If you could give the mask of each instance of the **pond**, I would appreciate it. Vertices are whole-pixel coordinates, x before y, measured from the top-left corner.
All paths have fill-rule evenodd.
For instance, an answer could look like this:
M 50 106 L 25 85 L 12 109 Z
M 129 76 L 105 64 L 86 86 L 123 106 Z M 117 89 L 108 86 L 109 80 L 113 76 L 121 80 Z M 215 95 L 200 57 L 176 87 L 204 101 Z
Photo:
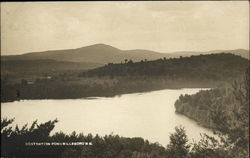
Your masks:
M 150 141 L 151 142 L 158 142 L 165 146 L 169 143 L 169 139 L 170 133 L 173 133 L 175 127 L 180 125 L 184 127 L 190 141 L 196 140 L 200 140 L 200 133 L 205 133 L 212 136 L 212 131 L 202 127 L 192 120 L 180 114 L 176 114 L 174 104 L 175 102 L 181 94 L 196 94 L 200 89 L 196 88 L 194 89 L 184 89 L 170 90 L 168 89 L 148 92 L 127 94 L 110 98 L 102 97 L 81 99 L 45 100 L 25 100 L 8 103 L 2 103 L 2 117 L 15 118 L 14 124 L 23 125 L 27 122 L 30 126 L 33 121 L 37 119 L 39 123 L 57 118 L 59 121 L 53 131 L 54 132 L 62 131 L 69 134 L 74 131 L 85 134 L 92 133 L 93 135 L 98 134 L 102 136 L 106 134 L 117 134 L 126 137 L 141 137 Z

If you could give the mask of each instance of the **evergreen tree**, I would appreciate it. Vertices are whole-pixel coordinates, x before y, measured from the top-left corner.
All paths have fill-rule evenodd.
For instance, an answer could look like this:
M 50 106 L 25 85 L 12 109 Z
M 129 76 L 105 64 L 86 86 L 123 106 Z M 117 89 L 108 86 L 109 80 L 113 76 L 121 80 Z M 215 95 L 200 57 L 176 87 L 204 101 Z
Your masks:
M 175 129 L 175 133 L 171 134 L 170 137 L 170 142 L 167 146 L 167 151 L 171 158 L 186 158 L 188 156 L 190 145 L 188 144 L 188 140 L 184 127 L 176 127 Z

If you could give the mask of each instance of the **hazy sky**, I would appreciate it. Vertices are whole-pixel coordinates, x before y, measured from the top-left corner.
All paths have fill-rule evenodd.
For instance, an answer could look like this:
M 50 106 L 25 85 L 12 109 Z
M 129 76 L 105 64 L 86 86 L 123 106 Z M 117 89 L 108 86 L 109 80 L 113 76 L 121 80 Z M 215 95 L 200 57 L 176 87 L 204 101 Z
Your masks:
M 147 1 L 109 2 L 96 2 L 9 2 L 1 3 L 1 55 L 6 55 L 19 54 L 29 52 L 61 49 L 76 48 L 98 43 L 105 43 L 121 49 L 146 49 L 164 52 L 182 51 L 183 50 L 203 51 L 219 49 L 236 49 L 238 48 L 249 49 L 249 6 L 248 1 L 187 1 L 189 2 L 163 1 L 153 2 Z

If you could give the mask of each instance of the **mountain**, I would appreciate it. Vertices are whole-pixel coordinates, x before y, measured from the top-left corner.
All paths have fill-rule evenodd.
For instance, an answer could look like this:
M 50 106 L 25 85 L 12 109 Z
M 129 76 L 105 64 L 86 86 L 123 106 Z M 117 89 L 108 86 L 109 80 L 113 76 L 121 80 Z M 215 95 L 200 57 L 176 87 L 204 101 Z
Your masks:
M 241 49 L 233 50 L 220 50 L 205 52 L 185 52 L 165 53 L 161 53 L 153 51 L 145 50 L 141 49 L 129 50 L 121 50 L 117 48 L 104 44 L 97 44 L 75 49 L 59 50 L 52 50 L 41 52 L 35 52 L 18 55 L 5 56 L 1 56 L 1 60 L 41 60 L 48 59 L 60 61 L 80 62 L 91 63 L 101 63 L 99 64 L 113 63 L 111 62 L 118 63 L 122 62 L 126 59 L 130 59 L 134 61 L 138 61 L 146 59 L 149 60 L 153 60 L 165 57 L 168 58 L 173 58 L 181 56 L 187 56 L 203 54 L 219 53 L 223 52 L 227 53 L 231 53 L 242 56 L 242 57 L 249 58 L 249 51 Z
M 165 54 L 146 50 L 134 50 L 124 51 L 105 44 L 96 44 L 94 45 L 88 46 L 75 49 L 59 50 L 41 52 L 37 52 L 29 53 L 21 55 L 3 56 L 2 55 L 2 60 L 34 60 L 49 59 L 63 61 L 78 62 L 99 63 L 105 64 L 111 62 L 121 62 L 125 60 L 126 59 L 131 59 L 136 61 L 147 58 L 149 60 L 157 59 L 163 57 L 164 55 Z

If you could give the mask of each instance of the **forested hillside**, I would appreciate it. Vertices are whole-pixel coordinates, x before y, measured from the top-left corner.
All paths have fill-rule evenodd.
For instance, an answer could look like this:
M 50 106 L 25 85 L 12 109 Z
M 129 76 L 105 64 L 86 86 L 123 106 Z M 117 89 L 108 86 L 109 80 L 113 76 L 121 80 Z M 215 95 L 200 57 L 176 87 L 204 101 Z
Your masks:
M 248 60 L 236 55 L 231 54 L 221 53 L 222 54 L 200 55 L 198 56 L 184 57 L 169 59 L 164 58 L 159 60 L 149 61 L 134 62 L 131 60 L 125 61 L 125 63 L 117 64 L 110 63 L 106 66 L 94 69 L 89 71 L 82 74 L 82 76 L 108 76 L 112 77 L 117 76 L 131 76 L 162 77 L 170 79 L 199 80 L 229 80 L 242 75 L 248 64 Z
M 212 119 L 214 110 L 217 108 L 221 108 L 226 111 L 228 111 L 232 110 L 232 105 L 234 102 L 234 96 L 231 88 L 227 88 L 223 87 L 224 88 L 217 88 L 209 90 L 202 90 L 197 93 L 193 95 L 181 95 L 179 98 L 175 103 L 176 112 L 177 112 L 197 121 L 200 124 L 206 127 L 210 128 L 214 128 L 215 126 Z
M 204 126 L 211 128 L 215 127 L 214 121 L 212 119 L 216 111 L 221 110 L 228 114 L 236 108 L 238 108 L 237 105 L 239 101 L 246 101 L 248 98 L 248 88 L 247 90 L 248 83 L 239 80 L 237 81 L 233 81 L 231 82 L 231 86 L 217 88 L 209 90 L 202 90 L 199 92 L 193 95 L 181 95 L 177 101 L 175 103 L 176 112 L 186 115 L 186 116 L 195 120 Z M 240 97 L 244 97 L 245 98 L 240 98 Z

